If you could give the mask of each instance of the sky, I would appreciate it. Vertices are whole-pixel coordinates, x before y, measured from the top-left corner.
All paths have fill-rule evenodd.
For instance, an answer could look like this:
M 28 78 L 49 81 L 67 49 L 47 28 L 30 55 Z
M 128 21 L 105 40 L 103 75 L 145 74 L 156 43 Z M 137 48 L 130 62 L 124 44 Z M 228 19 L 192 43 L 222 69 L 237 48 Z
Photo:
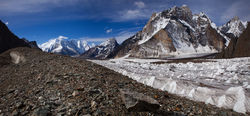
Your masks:
M 154 12 L 159 12 L 170 8 L 174 6 L 179 6 L 186 5 L 195 13 L 203 12 L 209 16 L 211 20 L 219 26 L 225 23 L 235 16 L 239 16 L 240 19 L 244 21 L 250 21 L 250 0 L 0 0 L 0 19 L 7 24 L 11 31 L 21 38 L 25 38 L 31 41 L 36 41 L 41 44 L 51 39 L 61 36 L 65 36 L 71 39 L 83 39 L 90 42 L 100 42 L 110 38 L 116 38 L 120 43 L 142 29 Z

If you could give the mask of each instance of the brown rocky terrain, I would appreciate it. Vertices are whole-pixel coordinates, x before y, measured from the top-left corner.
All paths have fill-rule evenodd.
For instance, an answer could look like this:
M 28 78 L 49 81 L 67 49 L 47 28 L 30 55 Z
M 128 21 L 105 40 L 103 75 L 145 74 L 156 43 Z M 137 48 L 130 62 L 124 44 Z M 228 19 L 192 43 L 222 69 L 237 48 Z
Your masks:
M 150 116 L 159 115 L 205 115 L 216 115 L 225 116 L 229 115 L 233 116 L 244 115 L 232 111 L 198 102 L 196 102 L 161 91 L 137 82 L 127 77 L 101 66 L 85 60 L 59 55 L 42 52 L 36 49 L 24 48 L 17 48 L 6 51 L 0 55 L 0 115 L 14 115 L 12 116 L 25 115 L 39 116 L 54 115 L 60 116 L 67 115 L 88 115 L 86 116 L 95 115 L 146 115 Z M 140 104 L 136 105 L 136 110 L 132 105 L 132 109 L 129 105 L 125 106 L 123 94 L 131 94 L 131 93 L 122 93 L 121 95 L 121 89 L 129 89 L 130 91 L 134 91 L 133 94 L 141 93 L 136 97 L 146 95 L 144 99 L 151 100 L 154 105 L 152 105 L 152 109 L 148 109 L 148 102 L 140 102 Z M 139 112 L 138 109 L 143 110 L 147 108 L 147 112 Z M 159 107 L 157 104 L 161 105 L 159 109 L 155 110 Z M 11 53 L 13 57 L 9 57 Z M 126 109 L 129 107 L 130 110 Z

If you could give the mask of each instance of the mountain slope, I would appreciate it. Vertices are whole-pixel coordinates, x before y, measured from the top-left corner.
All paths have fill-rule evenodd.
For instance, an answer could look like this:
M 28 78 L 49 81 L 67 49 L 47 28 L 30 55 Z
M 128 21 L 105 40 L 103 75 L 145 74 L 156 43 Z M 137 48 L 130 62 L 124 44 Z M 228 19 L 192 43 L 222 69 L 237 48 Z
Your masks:
M 80 56 L 81 58 L 94 59 L 104 59 L 114 57 L 111 54 L 117 49 L 119 45 L 116 40 L 112 38 L 113 39 L 110 39 L 104 42 L 99 45 L 89 49 L 89 50 L 85 52 Z
M 83 53 L 91 47 L 87 44 L 87 41 L 81 40 L 66 40 L 69 38 L 62 36 L 57 37 L 59 38 L 49 40 L 48 42 L 44 43 L 39 46 L 43 51 L 48 52 L 60 54 L 65 55 L 74 56 L 78 56 Z
M 1 53 L 9 49 L 17 47 L 31 47 L 28 43 L 21 39 L 20 39 L 10 31 L 6 25 L 0 20 L 0 53 Z
M 178 56 L 183 55 L 198 54 L 209 53 L 213 53 L 222 51 L 229 43 L 230 39 L 220 32 L 214 23 L 203 13 L 193 15 L 190 9 L 186 5 L 181 7 L 174 7 L 168 10 L 158 13 L 153 14 L 148 22 L 142 30 L 140 38 L 137 39 L 136 44 L 133 44 L 133 48 L 129 47 L 130 50 L 123 54 L 128 54 L 132 57 L 145 58 L 162 58 Z M 115 57 L 121 57 L 119 54 Z M 124 51 L 123 49 L 120 50 Z

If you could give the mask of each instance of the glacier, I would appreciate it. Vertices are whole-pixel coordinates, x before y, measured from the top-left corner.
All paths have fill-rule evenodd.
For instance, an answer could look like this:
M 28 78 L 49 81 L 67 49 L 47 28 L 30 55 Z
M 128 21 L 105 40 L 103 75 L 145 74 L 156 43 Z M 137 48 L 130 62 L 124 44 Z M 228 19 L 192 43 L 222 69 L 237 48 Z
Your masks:
M 204 102 L 207 104 L 211 104 L 216 106 L 225 108 L 232 109 L 237 112 L 243 113 L 250 112 L 250 58 L 219 59 L 210 59 L 205 62 L 195 63 L 191 62 L 183 63 L 166 63 L 171 60 L 149 59 L 136 59 L 123 57 L 123 58 L 107 60 L 89 60 L 95 63 L 99 64 L 129 77 L 137 81 L 146 85 L 184 97 L 188 98 L 192 100 Z M 159 64 L 156 62 L 163 62 Z

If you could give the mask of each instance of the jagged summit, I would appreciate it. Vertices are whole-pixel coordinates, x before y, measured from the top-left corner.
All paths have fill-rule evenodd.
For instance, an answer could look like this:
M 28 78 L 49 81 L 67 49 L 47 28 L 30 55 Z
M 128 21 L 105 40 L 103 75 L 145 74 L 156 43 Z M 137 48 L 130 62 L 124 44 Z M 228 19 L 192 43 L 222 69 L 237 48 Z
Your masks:
M 115 38 L 111 38 L 109 39 L 104 42 L 99 45 L 101 46 L 106 46 L 113 45 L 117 45 L 118 44 Z
M 233 36 L 233 38 L 238 38 L 247 27 L 247 22 L 244 22 L 240 20 L 238 16 L 236 16 L 234 17 L 224 25 L 223 25 L 220 27 L 219 28 L 220 31 L 225 34 L 229 36 Z
M 228 45 L 229 39 L 217 30 L 217 26 L 211 21 L 205 13 L 196 14 L 192 14 L 192 11 L 188 8 L 189 7 L 185 5 L 180 7 L 175 6 L 169 9 L 162 12 L 156 13 L 153 14 L 148 22 L 144 27 L 140 35 L 140 39 L 138 39 L 137 46 L 133 49 L 132 47 L 129 54 L 133 57 L 148 58 L 152 58 L 167 57 L 188 54 L 213 53 L 221 51 L 224 47 Z
M 85 52 L 80 56 L 81 58 L 90 59 L 106 59 L 114 56 L 111 56 L 114 51 L 115 50 L 117 49 L 119 45 L 116 40 L 115 38 L 110 38 L 112 39 L 109 39 L 105 41 L 99 45 L 89 49 L 89 50 Z

